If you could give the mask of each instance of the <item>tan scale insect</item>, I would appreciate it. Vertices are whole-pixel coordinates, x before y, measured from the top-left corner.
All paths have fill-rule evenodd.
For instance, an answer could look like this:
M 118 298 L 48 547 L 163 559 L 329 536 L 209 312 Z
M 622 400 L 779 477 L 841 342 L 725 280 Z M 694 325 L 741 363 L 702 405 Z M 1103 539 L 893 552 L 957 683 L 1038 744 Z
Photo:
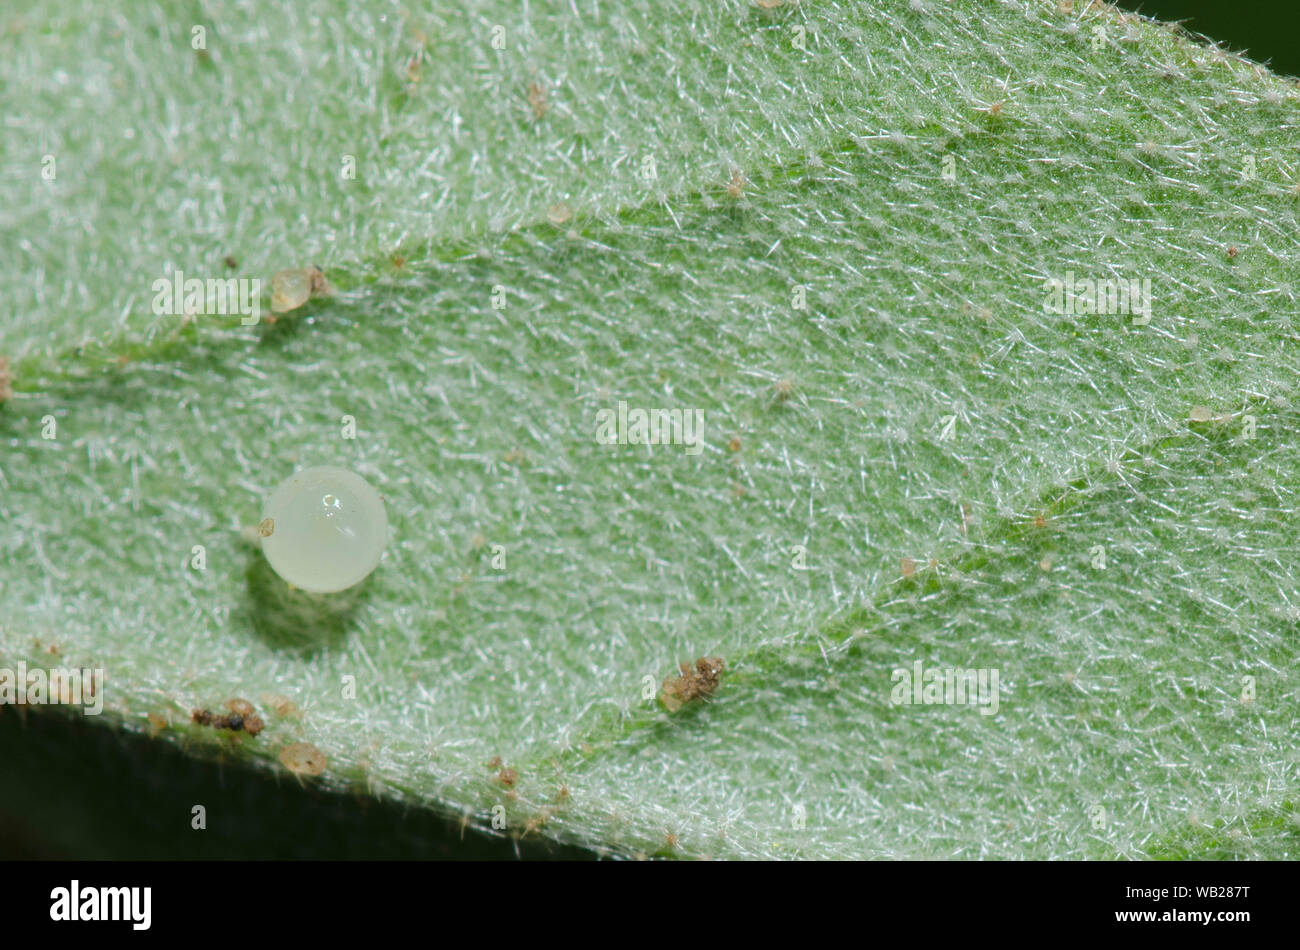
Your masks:
M 325 771 L 328 761 L 324 753 L 312 744 L 304 742 L 297 742 L 284 747 L 278 755 L 279 761 L 292 772 L 299 775 L 319 776 Z
M 701 657 L 696 660 L 693 667 L 690 663 L 684 661 L 679 664 L 680 675 L 665 678 L 661 686 L 660 701 L 669 712 L 675 712 L 687 703 L 709 696 L 714 692 L 720 683 L 721 674 L 725 667 L 725 662 L 719 657 Z
M 300 711 L 296 704 L 288 697 L 281 694 L 262 694 L 261 699 L 280 717 L 297 717 Z
M 271 281 L 272 291 L 271 308 L 274 313 L 281 313 L 291 311 L 304 305 L 314 296 L 329 295 L 331 289 L 322 271 L 314 266 L 282 270 L 273 275 Z

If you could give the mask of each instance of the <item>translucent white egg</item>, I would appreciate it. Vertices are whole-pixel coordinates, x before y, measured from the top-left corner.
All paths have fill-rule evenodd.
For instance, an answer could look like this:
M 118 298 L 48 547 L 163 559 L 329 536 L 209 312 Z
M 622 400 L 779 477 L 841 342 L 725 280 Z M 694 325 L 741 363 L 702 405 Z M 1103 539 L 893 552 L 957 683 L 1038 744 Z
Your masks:
M 265 556 L 276 574 L 297 588 L 314 593 L 336 592 L 352 587 L 370 575 L 378 565 L 387 541 L 387 518 L 382 498 L 364 478 L 344 468 L 328 466 L 303 469 L 275 488 L 265 506 L 258 530 Z

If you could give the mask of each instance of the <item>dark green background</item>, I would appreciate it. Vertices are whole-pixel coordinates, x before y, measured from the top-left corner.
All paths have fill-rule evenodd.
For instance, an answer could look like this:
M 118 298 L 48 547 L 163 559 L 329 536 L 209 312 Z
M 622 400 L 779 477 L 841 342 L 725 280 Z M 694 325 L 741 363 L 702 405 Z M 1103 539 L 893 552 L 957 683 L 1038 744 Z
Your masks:
M 1276 72 L 1300 77 L 1300 0 L 1140 0 L 1121 0 L 1117 5 L 1158 19 L 1181 22 L 1188 30 L 1213 38 L 1227 49 L 1243 53 L 1258 61 L 1268 63 Z

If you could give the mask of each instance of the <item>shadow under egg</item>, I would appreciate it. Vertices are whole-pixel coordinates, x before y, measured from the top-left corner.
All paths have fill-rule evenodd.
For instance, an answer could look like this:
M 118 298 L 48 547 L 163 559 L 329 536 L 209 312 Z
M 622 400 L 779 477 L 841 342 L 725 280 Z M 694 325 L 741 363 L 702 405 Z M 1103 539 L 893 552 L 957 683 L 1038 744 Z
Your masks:
M 250 623 L 258 637 L 273 648 L 306 657 L 327 649 L 340 647 L 354 627 L 357 610 L 368 600 L 372 587 L 373 574 L 352 588 L 334 593 L 311 593 L 293 587 L 276 574 L 259 548 L 251 552 L 245 572 L 248 595 L 246 608 Z

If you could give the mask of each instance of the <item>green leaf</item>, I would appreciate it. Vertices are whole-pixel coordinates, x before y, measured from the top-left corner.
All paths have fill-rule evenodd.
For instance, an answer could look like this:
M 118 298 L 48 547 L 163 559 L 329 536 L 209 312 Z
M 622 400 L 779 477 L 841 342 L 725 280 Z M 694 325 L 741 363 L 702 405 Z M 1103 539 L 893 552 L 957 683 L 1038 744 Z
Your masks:
M 1294 533 L 1297 221 L 1297 86 L 1169 27 L 1082 2 L 806 3 L 767 10 L 738 3 L 544 3 L 416 12 L 340 3 L 332 16 L 297 8 L 177 3 L 146 12 L 47 2 L 10 15 L 0 38 L 0 96 L 7 117 L 0 208 L 11 397 L 0 406 L 0 655 L 5 665 L 102 667 L 109 725 L 277 770 L 285 747 L 310 742 L 329 762 L 318 782 L 427 806 L 484 828 L 628 855 L 739 857 L 1192 857 L 1230 853 L 1262 858 L 1295 852 L 1298 542 Z M 393 537 L 379 570 L 358 589 L 323 599 L 287 589 L 247 537 L 270 490 L 300 466 L 347 465 L 385 496 Z M 172 276 L 261 279 L 267 307 L 272 273 L 315 263 L 333 287 L 300 308 L 245 327 L 239 313 L 156 313 L 153 281 Z M 999 704 L 896 704 L 895 682 L 915 665 L 997 671 Z M 620 405 L 704 414 L 698 444 L 602 445 L 597 415 Z M 1050 312 L 1049 280 L 1149 280 L 1151 314 Z M 656 697 L 682 661 L 723 659 L 720 683 L 671 712 Z M 236 696 L 252 701 L 267 725 L 256 737 L 189 722 Z

